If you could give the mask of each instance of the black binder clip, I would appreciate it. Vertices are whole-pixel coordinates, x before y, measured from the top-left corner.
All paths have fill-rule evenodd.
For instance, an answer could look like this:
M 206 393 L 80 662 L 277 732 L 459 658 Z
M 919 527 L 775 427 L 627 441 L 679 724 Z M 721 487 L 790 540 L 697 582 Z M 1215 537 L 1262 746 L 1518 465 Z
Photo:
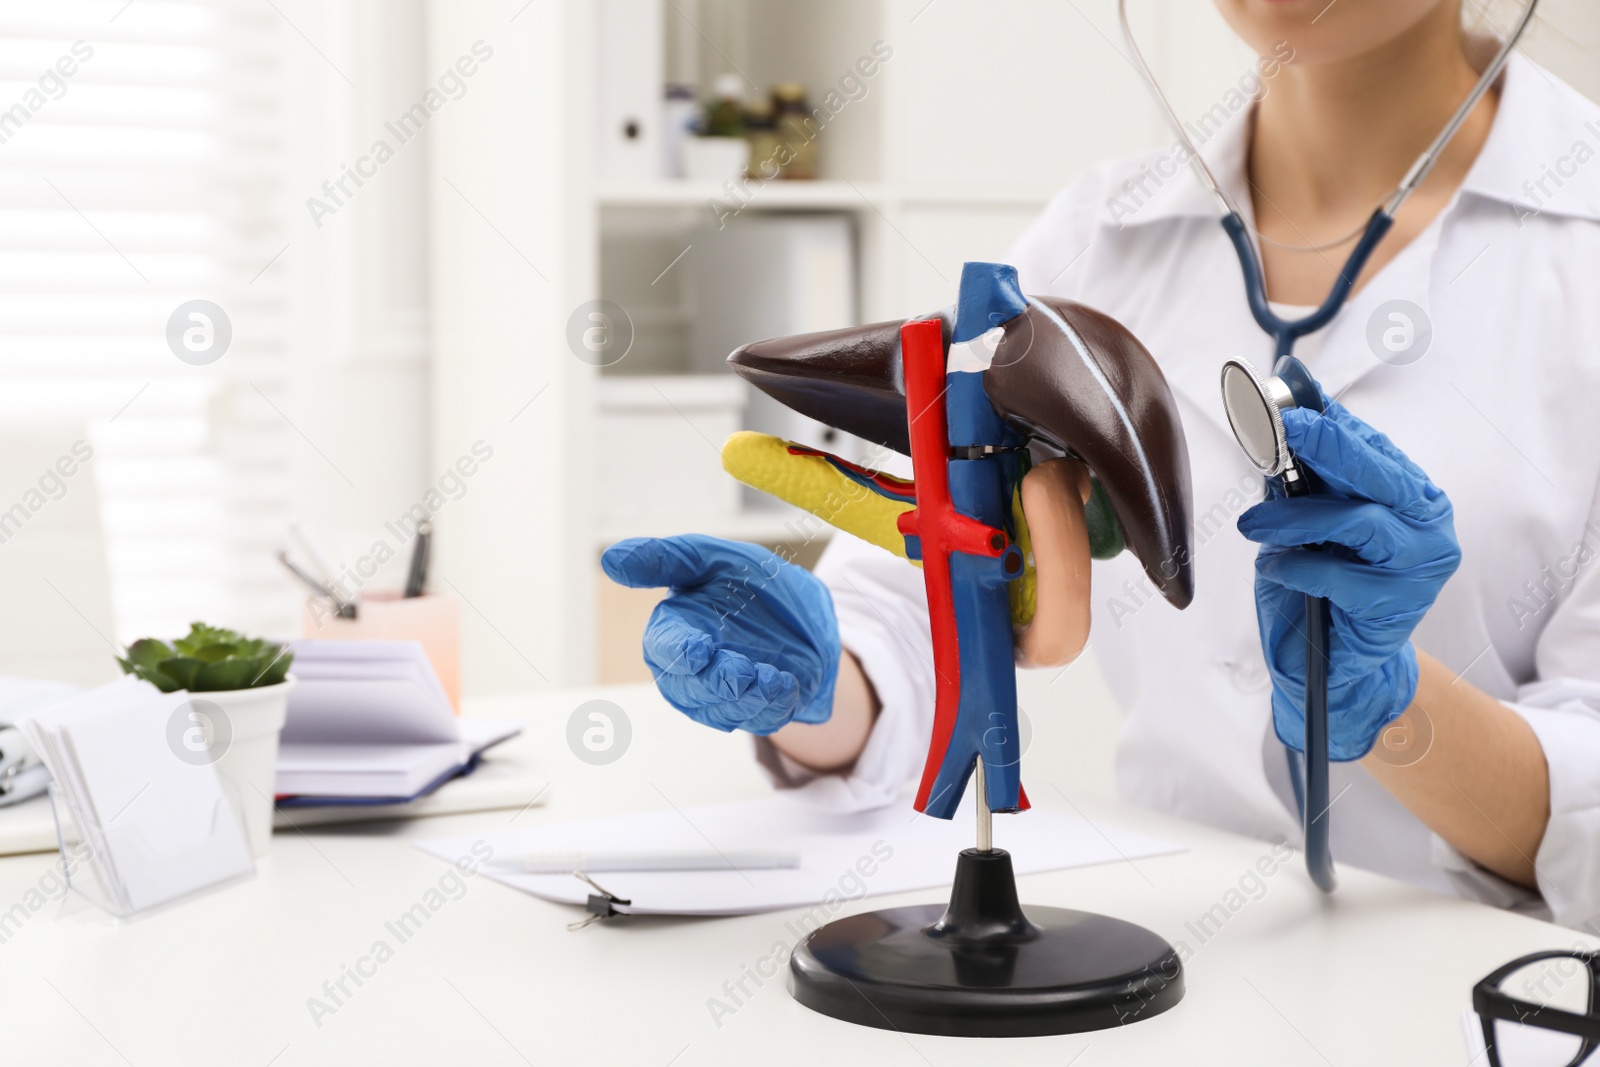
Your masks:
M 589 914 L 586 919 L 568 924 L 568 931 L 580 930 L 597 921 L 607 919 L 624 913 L 616 910 L 615 905 L 631 906 L 631 900 L 620 898 L 601 887 L 582 871 L 573 871 L 574 876 L 582 880 L 597 892 L 588 895 L 585 909 Z

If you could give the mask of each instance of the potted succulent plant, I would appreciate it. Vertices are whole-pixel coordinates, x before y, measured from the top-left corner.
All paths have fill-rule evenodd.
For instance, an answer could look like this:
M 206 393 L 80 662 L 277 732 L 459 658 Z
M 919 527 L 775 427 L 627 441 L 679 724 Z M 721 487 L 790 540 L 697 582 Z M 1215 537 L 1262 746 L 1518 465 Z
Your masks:
M 188 761 L 214 763 L 244 825 L 254 856 L 264 854 L 271 840 L 275 771 L 280 733 L 285 721 L 287 696 L 295 681 L 287 674 L 293 658 L 288 646 L 195 622 L 187 635 L 170 642 L 149 638 L 134 641 L 118 661 L 125 673 L 134 675 L 166 692 L 187 691 L 191 697 L 185 706 L 191 723 L 172 734 L 175 754 Z

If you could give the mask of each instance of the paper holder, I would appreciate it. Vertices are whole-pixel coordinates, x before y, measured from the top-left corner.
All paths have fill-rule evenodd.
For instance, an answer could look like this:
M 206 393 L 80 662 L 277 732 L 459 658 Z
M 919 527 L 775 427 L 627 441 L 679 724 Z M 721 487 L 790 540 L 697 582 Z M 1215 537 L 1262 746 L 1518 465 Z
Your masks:
M 219 797 L 213 808 L 209 831 L 204 836 L 179 847 L 162 850 L 154 849 L 136 826 L 90 829 L 53 781 L 48 790 L 56 830 L 62 873 L 69 892 L 119 920 L 134 920 L 192 898 L 255 877 L 254 861 L 250 857 L 246 834 L 230 796 L 231 786 L 222 779 L 223 796 Z M 119 852 L 182 871 L 185 859 L 205 851 L 223 834 L 231 831 L 238 835 L 248 865 L 242 872 L 213 883 L 177 889 L 139 909 L 132 905 L 125 887 L 118 878 L 112 857 Z M 108 847 L 111 840 L 119 842 L 117 851 Z

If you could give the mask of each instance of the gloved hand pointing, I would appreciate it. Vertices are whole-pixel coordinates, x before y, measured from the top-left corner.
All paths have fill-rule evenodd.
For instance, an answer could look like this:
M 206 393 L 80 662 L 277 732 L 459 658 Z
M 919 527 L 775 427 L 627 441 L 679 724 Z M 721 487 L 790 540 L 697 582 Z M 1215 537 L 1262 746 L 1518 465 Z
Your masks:
M 609 579 L 633 588 L 669 586 L 672 593 L 653 610 L 643 637 L 643 652 L 660 691 L 670 704 L 694 720 L 726 732 L 737 729 L 768 736 L 790 721 L 821 723 L 830 717 L 841 652 L 831 597 L 825 585 L 807 571 L 758 546 L 698 535 L 658 538 L 630 538 L 611 546 L 602 556 L 602 566 Z
M 1460 561 L 1450 502 L 1417 465 L 1383 435 L 1330 400 L 1325 414 L 1296 408 L 1282 413 L 1288 442 L 1300 462 L 1317 476 L 1324 488 L 1310 496 L 1272 498 L 1251 508 L 1237 522 L 1242 535 L 1263 545 L 1257 557 L 1256 597 L 1259 628 L 1273 682 L 1273 711 L 1276 734 L 1287 746 L 1303 752 L 1305 730 L 1303 696 L 1306 666 L 1304 593 L 1329 599 L 1332 625 L 1329 654 L 1329 747 L 1332 760 L 1356 760 L 1370 750 L 1382 728 L 1408 708 L 1415 695 L 1419 667 L 1409 638 Z M 1307 545 L 1324 545 L 1324 551 L 1308 551 Z

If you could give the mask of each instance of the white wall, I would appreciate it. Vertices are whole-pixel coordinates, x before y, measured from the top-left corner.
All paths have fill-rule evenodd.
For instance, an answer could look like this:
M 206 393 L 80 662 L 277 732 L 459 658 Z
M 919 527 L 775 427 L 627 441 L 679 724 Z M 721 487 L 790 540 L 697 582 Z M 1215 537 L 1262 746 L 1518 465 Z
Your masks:
M 429 338 L 425 175 L 429 146 L 425 137 L 402 144 L 383 124 L 417 100 L 425 76 L 422 0 L 280 0 L 284 14 L 305 36 L 291 39 L 293 168 L 289 179 L 293 226 L 290 247 L 272 268 L 295 272 L 294 391 L 283 407 L 295 430 L 294 513 L 316 528 L 339 564 L 356 571 L 381 543 L 399 557 L 376 573 L 357 575 L 367 589 L 393 588 L 402 583 L 405 541 L 384 526 L 416 502 L 433 476 L 427 391 Z M 322 186 L 362 160 L 381 139 L 395 148 L 393 159 L 361 166 L 376 173 L 334 200 Z M 285 576 L 284 596 L 297 611 L 304 593 Z M 334 210 L 315 219 L 306 201 L 314 198 Z
M 471 94 L 434 118 L 428 184 L 434 248 L 431 276 L 436 308 L 431 404 L 434 464 L 442 469 L 480 439 L 495 449 L 467 495 L 439 517 L 439 583 L 464 599 L 464 677 L 471 691 L 484 692 L 587 681 L 593 669 L 590 483 L 593 476 L 592 391 L 595 369 L 579 361 L 564 343 L 568 316 L 597 289 L 586 78 L 593 78 L 587 5 L 567 0 L 503 3 L 486 0 L 428 0 L 428 70 L 443 70 L 479 39 L 495 50 L 474 79 Z
M 1594 100 L 1600 101 L 1600 5 L 1591 0 L 1541 0 L 1535 19 L 1522 46 L 1530 56 Z M 1503 27 L 1521 6 L 1503 2 L 1495 8 L 1491 25 Z

